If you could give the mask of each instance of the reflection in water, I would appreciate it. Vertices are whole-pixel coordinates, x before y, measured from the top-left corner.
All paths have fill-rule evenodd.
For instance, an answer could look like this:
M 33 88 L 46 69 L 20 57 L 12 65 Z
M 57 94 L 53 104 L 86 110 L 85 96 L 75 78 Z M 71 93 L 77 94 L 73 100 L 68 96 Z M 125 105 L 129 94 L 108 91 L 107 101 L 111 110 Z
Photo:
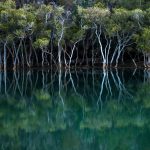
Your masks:
M 47 149 L 68 150 L 90 150 L 129 149 L 138 150 L 145 149 L 149 149 L 150 145 L 149 141 L 150 137 L 150 121 L 149 117 L 150 113 L 150 93 L 149 72 L 141 70 L 98 70 L 62 71 L 42 70 L 40 71 L 34 70 L 29 71 L 15 72 L 0 72 L 0 149 L 4 150 L 9 149 L 14 149 L 43 150 Z

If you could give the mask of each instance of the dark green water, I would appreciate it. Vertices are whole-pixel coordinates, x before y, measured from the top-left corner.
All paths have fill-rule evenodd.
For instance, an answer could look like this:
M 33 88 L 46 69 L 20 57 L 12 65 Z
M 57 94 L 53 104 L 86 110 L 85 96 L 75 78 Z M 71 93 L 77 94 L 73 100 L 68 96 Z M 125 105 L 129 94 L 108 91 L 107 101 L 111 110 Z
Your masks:
M 60 72 L 47 70 L 33 70 L 31 71 L 27 71 L 0 73 L 0 150 L 150 150 L 150 80 L 148 71 L 140 70 L 116 70 L 103 72 L 102 70 L 84 70 L 68 72 Z

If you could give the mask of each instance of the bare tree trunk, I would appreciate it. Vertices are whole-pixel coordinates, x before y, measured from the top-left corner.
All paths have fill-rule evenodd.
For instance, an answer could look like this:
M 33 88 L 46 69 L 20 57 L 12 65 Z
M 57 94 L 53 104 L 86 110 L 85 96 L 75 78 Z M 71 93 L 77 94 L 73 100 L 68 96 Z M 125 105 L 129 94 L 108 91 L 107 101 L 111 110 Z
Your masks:
M 62 72 L 60 67 L 59 70 L 59 86 L 58 84 L 59 90 L 59 96 L 62 102 L 63 108 L 65 104 L 64 101 L 64 100 L 61 94 L 62 86 Z
M 15 71 L 16 69 L 16 65 L 18 58 L 19 60 L 18 56 L 20 48 L 22 44 L 22 40 L 21 39 L 18 47 L 16 51 L 16 48 L 14 44 L 15 54 L 14 64 L 12 65 L 14 65 L 13 68 Z
M 148 69 L 150 66 L 150 53 L 148 53 L 146 54 L 147 60 L 147 62 L 146 62 Z
M 82 44 L 83 46 L 83 53 L 82 62 L 81 60 L 80 64 L 81 66 L 84 62 L 85 56 L 85 50 L 86 52 L 85 47 L 85 41 L 84 39 Z
M 146 61 L 146 55 L 147 54 L 143 53 L 144 61 L 144 67 L 147 68 Z
M 0 70 L 2 70 L 2 53 L 0 49 Z
M 61 33 L 60 37 L 58 41 L 58 59 L 59 65 L 59 69 L 61 69 L 62 65 L 61 56 L 62 52 L 62 48 L 61 41 L 63 37 L 64 31 L 64 18 L 61 24 L 62 26 Z
M 4 44 L 4 71 L 6 71 L 7 67 L 7 50 L 6 46 L 7 44 L 7 40 Z
M 100 25 L 99 29 L 99 33 L 98 31 L 98 27 L 95 23 L 95 27 L 96 29 L 95 33 L 97 37 L 100 48 L 101 53 L 103 61 L 103 67 L 105 70 L 106 64 L 106 60 L 105 55 L 103 51 L 103 48 L 101 40 L 102 29 Z
M 2 71 L 0 69 L 0 94 L 2 90 Z
M 71 48 L 71 53 L 69 61 L 69 69 L 71 67 L 71 63 L 74 52 L 75 48 L 76 48 L 76 44 L 80 41 L 82 40 L 80 38 L 79 40 L 75 42 L 72 49 Z
M 44 67 L 44 50 L 42 48 L 42 67 Z

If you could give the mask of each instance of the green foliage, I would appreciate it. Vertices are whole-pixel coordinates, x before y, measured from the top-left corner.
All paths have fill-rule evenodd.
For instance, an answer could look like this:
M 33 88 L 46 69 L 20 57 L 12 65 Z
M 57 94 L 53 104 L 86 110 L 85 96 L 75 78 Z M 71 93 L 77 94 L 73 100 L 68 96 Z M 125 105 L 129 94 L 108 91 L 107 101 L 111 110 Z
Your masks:
M 69 41 L 69 42 L 73 43 L 83 38 L 85 33 L 85 30 L 84 29 L 80 29 L 80 28 L 74 25 L 75 26 L 71 26 L 67 31 L 66 29 L 65 36 L 65 40 Z
M 150 52 L 150 46 L 149 48 L 150 40 L 150 27 L 146 27 L 148 28 L 144 28 L 140 33 L 135 35 L 135 39 L 138 47 L 139 49 L 145 52 Z
M 49 42 L 49 39 L 45 38 L 41 38 L 37 39 L 34 43 L 35 48 L 41 48 L 42 49 L 48 46 Z
M 95 32 L 96 28 L 106 39 L 108 38 L 112 41 L 114 48 L 117 44 L 116 40 L 119 36 L 123 42 L 124 35 L 131 37 L 134 35 L 140 35 L 135 38 L 136 43 L 139 47 L 145 51 L 149 51 L 148 42 L 149 44 L 149 36 L 150 16 L 150 12 L 149 8 L 143 10 L 143 1 L 141 1 L 141 6 L 130 9 L 127 7 L 123 7 L 125 3 L 132 3 L 127 0 L 123 2 L 122 0 L 118 1 L 116 5 L 113 9 L 113 13 L 107 8 L 107 3 L 102 0 L 93 2 L 87 1 L 62 1 L 59 3 L 64 5 L 55 6 L 42 4 L 38 5 L 31 4 L 23 5 L 22 8 L 16 9 L 15 2 L 11 0 L 7 0 L 0 3 L 0 43 L 4 46 L 3 44 L 9 42 L 9 46 L 7 46 L 11 55 L 14 58 L 13 48 L 15 44 L 16 49 L 20 40 L 22 40 L 24 44 L 19 47 L 28 54 L 29 48 L 33 53 L 33 48 L 42 49 L 48 47 L 58 49 L 58 43 L 61 37 L 60 44 L 63 50 L 64 46 L 68 47 L 72 47 L 75 42 L 85 39 L 87 39 L 90 31 L 94 38 L 96 37 Z M 20 50 L 16 57 L 20 57 Z M 135 39 L 132 37 L 129 42 Z M 105 48 L 105 42 L 101 41 L 104 45 Z M 68 49 L 66 53 L 70 54 Z M 140 4 L 138 1 L 136 4 Z M 74 10 L 70 9 L 74 7 Z M 95 46 L 96 45 L 98 41 L 97 40 Z M 113 3 L 114 1 L 110 1 Z M 102 36 L 102 40 L 104 40 Z M 35 55 L 38 56 L 38 54 Z
M 92 24 L 92 22 L 96 22 L 101 23 L 99 22 L 103 23 L 103 21 L 105 18 L 106 17 L 110 15 L 110 13 L 108 9 L 104 8 L 94 7 L 90 7 L 85 9 L 85 8 L 78 7 L 78 9 L 80 16 L 86 20 L 86 21 L 90 21 Z
M 35 94 L 37 99 L 41 101 L 47 101 L 51 99 L 51 95 L 50 97 L 49 93 L 47 93 L 42 90 L 41 91 L 37 91 Z
M 93 6 L 96 7 L 101 8 L 105 8 L 105 5 L 103 3 L 99 2 L 98 2 Z

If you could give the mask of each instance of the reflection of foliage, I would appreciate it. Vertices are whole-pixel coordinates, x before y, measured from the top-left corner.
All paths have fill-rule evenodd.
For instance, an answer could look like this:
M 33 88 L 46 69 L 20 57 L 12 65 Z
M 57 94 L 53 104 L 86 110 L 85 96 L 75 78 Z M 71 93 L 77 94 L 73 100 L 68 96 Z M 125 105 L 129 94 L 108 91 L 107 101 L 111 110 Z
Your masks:
M 145 83 L 147 84 L 143 84 L 141 89 L 140 90 L 137 95 L 137 98 L 135 99 L 136 101 L 137 102 L 141 104 L 141 103 L 144 105 L 142 106 L 149 109 L 150 107 L 150 95 L 149 90 L 150 92 L 150 87 L 149 83 Z
M 11 147 L 11 149 L 44 149 L 48 148 L 65 150 L 69 149 L 87 149 L 85 150 L 92 149 L 96 146 L 94 149 L 98 149 L 98 147 L 109 149 L 129 149 L 136 145 L 139 149 L 143 149 L 142 145 L 146 148 L 150 146 L 148 141 L 150 133 L 150 121 L 149 117 L 150 113 L 149 92 L 149 83 L 143 84 L 139 83 L 134 86 L 127 86 L 129 91 L 135 94 L 132 99 L 124 97 L 124 101 L 118 101 L 117 97 L 111 97 L 103 102 L 103 106 L 101 110 L 97 110 L 97 99 L 91 101 L 92 95 L 92 91 L 89 80 L 86 86 L 85 92 L 76 93 L 70 86 L 67 91 L 61 88 L 61 93 L 65 101 L 65 106 L 63 106 L 59 98 L 58 90 L 52 93 L 46 88 L 41 88 L 41 86 L 31 91 L 32 98 L 18 94 L 17 92 L 15 96 L 7 94 L 7 96 L 0 96 L 0 145 L 7 149 Z M 98 89 L 99 82 L 95 82 L 95 87 Z M 140 84 L 141 88 L 136 92 Z M 104 91 L 105 95 L 108 92 Z M 112 85 L 113 82 L 109 81 Z M 113 93 L 115 93 L 114 89 Z

